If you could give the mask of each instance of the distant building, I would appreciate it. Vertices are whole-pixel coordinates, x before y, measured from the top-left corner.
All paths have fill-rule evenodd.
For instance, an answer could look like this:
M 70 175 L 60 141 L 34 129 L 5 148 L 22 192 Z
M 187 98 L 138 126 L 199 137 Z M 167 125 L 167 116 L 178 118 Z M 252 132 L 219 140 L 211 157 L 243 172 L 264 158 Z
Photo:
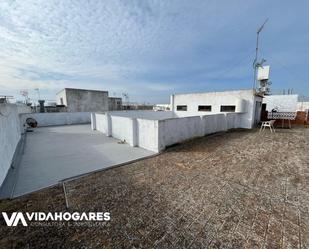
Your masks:
M 263 110 L 270 112 L 274 110 L 278 112 L 296 112 L 298 108 L 298 95 L 296 94 L 290 94 L 288 95 L 273 95 L 265 96 L 265 98 L 263 100 Z
M 56 94 L 56 99 L 57 105 L 65 106 L 68 112 L 104 112 L 110 110 L 121 110 L 121 105 L 122 101 L 121 98 L 108 97 L 108 91 L 90 90 L 83 89 L 65 88 Z
M 252 90 L 239 90 L 235 91 L 213 92 L 198 93 L 180 94 L 171 95 L 171 111 L 174 111 L 177 115 L 186 116 L 191 116 L 195 115 L 197 116 L 210 114 L 227 113 L 233 112 L 241 114 L 242 121 L 245 125 L 246 128 L 251 128 L 259 122 L 261 117 L 261 110 L 263 97 L 257 94 Z
M 108 100 L 108 105 L 109 111 L 120 110 L 122 110 L 122 98 L 118 97 L 109 97 Z
M 122 109 L 125 110 L 153 110 L 153 105 L 149 104 L 144 104 L 129 102 L 129 103 L 127 102 L 122 104 Z
M 153 106 L 153 110 L 156 111 L 170 111 L 170 104 L 156 104 Z
M 309 101 L 305 102 L 306 101 L 300 101 L 302 102 L 298 102 L 298 105 L 297 110 L 300 111 L 308 111 L 309 109 Z

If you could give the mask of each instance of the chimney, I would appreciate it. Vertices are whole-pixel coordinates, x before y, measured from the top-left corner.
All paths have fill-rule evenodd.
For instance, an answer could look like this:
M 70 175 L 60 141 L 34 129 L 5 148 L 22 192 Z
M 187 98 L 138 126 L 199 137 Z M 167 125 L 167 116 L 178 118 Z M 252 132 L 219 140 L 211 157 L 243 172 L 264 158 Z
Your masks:
M 44 113 L 45 111 L 44 104 L 45 100 L 38 100 L 40 107 L 39 111 L 40 113 Z

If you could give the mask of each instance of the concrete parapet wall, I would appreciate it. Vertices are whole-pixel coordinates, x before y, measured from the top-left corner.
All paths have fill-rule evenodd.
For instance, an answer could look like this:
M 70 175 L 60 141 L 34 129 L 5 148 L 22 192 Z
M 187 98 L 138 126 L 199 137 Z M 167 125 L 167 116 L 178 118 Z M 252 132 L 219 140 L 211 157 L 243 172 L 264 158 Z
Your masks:
M 117 116 L 111 116 L 111 133 L 112 137 L 122 140 L 124 140 L 132 146 L 136 146 L 136 137 L 135 139 L 136 133 L 135 135 L 136 123 L 134 122 L 134 118 L 130 118 Z
M 20 114 L 21 125 L 25 124 L 27 118 L 33 118 L 38 122 L 38 126 L 40 127 L 58 125 L 66 125 L 77 124 L 90 123 L 91 121 L 91 113 L 89 112 L 64 112 L 62 113 L 34 113 Z
M 156 120 L 137 119 L 137 134 L 136 132 L 137 138 L 137 146 L 153 151 L 158 152 L 159 150 L 159 133 L 158 135 L 159 129 L 159 122 L 160 121 Z
M 226 115 L 226 119 L 227 129 L 242 128 L 248 128 L 241 125 L 244 124 L 244 122 L 242 122 L 242 114 L 232 113 L 227 113 Z
M 96 116 L 94 117 L 96 118 L 91 120 L 92 124 L 92 129 L 97 130 L 109 136 L 111 135 L 108 132 L 108 128 L 109 123 L 108 122 L 108 116 L 106 114 L 102 113 L 93 113 L 92 115 Z M 92 123 L 95 122 L 95 124 Z
M 201 116 L 196 116 L 194 117 L 188 117 L 168 119 L 159 121 L 159 149 L 161 150 L 170 145 L 189 139 L 195 137 L 204 136 L 204 129 Z
M 13 104 L 0 104 L 0 187 L 3 182 L 12 163 L 12 162 L 16 148 L 21 138 L 21 132 L 17 106 Z
M 124 140 L 132 146 L 138 146 L 153 151 L 158 152 L 165 149 L 167 146 L 175 144 L 191 138 L 198 137 L 213 133 L 235 128 L 247 128 L 242 125 L 242 113 L 236 113 L 218 114 L 199 116 L 175 118 L 158 118 L 158 120 L 152 119 L 137 118 L 136 113 L 133 113 L 133 117 L 129 117 L 129 113 L 125 112 L 123 117 L 120 112 L 116 114 L 111 113 L 101 114 L 95 114 L 95 118 L 92 118 L 92 122 L 95 122 L 92 127 L 106 134 L 121 140 Z M 145 113 L 141 113 L 143 118 Z M 174 115 L 168 114 L 169 117 Z

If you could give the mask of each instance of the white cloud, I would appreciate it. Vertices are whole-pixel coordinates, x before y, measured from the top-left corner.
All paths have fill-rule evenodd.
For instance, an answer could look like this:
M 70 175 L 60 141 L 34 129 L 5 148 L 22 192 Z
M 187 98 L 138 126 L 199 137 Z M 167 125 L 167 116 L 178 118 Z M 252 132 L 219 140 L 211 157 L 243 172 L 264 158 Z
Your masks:
M 264 5 L 267 4 L 265 15 L 269 14 L 278 17 L 277 9 L 290 7 L 283 4 L 273 3 L 272 5 L 265 1 L 247 1 L 243 0 L 218 2 L 213 0 L 209 1 L 200 0 L 190 1 L 183 0 L 159 1 L 120 0 L 90 1 L 33 0 L 21 1 L 1 0 L 0 8 L 0 92 L 16 93 L 19 89 L 39 87 L 53 93 L 65 86 L 103 89 L 120 92 L 129 91 L 137 95 L 161 93 L 167 94 L 187 85 L 186 82 L 201 82 L 215 77 L 223 71 L 254 47 L 255 28 L 264 17 L 259 14 Z M 236 65 L 234 70 L 222 76 L 237 78 L 238 74 L 251 69 L 251 64 L 246 66 L 247 60 L 244 64 Z M 285 18 L 283 22 L 286 28 L 297 21 Z M 272 48 L 274 54 L 282 53 L 277 46 Z M 272 20 L 277 26 L 280 27 L 280 21 Z M 277 28 L 281 32 L 285 28 Z M 306 35 L 304 42 L 309 40 Z M 303 56 L 302 61 L 307 60 Z

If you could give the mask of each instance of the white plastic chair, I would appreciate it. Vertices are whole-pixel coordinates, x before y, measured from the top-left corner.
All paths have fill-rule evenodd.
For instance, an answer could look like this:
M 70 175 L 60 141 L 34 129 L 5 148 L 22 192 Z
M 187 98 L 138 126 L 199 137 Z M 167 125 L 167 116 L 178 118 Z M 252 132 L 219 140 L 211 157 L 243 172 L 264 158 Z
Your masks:
M 269 120 L 271 121 L 266 121 L 262 122 L 262 124 L 259 132 L 260 132 L 264 131 L 267 126 L 270 130 L 272 134 L 273 131 L 275 134 L 275 130 L 274 126 L 275 120 Z

